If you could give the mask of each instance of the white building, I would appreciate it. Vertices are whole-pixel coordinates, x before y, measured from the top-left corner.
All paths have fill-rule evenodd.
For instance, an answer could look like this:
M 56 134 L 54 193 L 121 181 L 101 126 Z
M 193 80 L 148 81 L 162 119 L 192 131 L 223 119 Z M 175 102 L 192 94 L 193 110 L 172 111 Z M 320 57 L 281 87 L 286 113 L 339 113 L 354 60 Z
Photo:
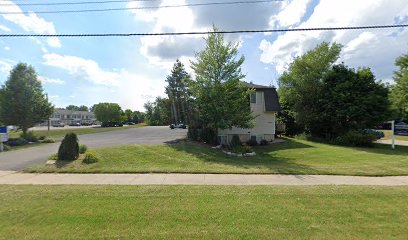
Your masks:
M 78 123 L 83 124 L 92 124 L 96 122 L 96 120 L 95 116 L 93 112 L 83 111 L 68 110 L 62 109 L 55 109 L 53 114 L 51 115 L 50 120 L 50 125 L 53 126 L 55 125 L 62 124 L 66 125 Z M 48 123 L 49 122 L 45 122 L 40 125 L 47 125 Z
M 276 125 L 276 114 L 280 111 L 280 107 L 278 95 L 274 87 L 270 87 L 246 83 L 244 83 L 247 87 L 255 89 L 255 92 L 251 94 L 250 101 L 250 106 L 252 113 L 255 117 L 254 122 L 254 127 L 250 129 L 246 129 L 234 127 L 231 129 L 218 129 L 218 136 L 221 144 L 225 144 L 229 143 L 234 135 L 238 135 L 242 143 L 252 139 L 256 139 L 258 143 L 264 139 L 268 141 L 273 141 L 275 137 Z

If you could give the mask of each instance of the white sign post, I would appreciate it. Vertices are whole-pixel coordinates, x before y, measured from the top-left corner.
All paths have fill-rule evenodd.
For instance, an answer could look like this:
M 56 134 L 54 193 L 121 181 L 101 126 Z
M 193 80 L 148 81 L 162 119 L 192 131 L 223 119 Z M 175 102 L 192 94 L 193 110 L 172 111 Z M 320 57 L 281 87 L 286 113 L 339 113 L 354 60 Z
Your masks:
M 391 137 L 392 149 L 395 149 L 395 133 L 394 135 L 395 127 L 395 122 L 394 120 L 392 121 L 388 121 L 388 123 L 391 123 Z

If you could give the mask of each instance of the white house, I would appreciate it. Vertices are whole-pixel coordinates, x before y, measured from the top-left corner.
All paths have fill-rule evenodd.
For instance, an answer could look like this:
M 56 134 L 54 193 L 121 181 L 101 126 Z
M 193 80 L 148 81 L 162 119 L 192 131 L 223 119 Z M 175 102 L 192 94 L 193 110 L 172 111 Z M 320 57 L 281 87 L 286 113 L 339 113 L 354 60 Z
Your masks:
M 241 142 L 245 142 L 252 138 L 252 139 L 256 139 L 258 143 L 264 139 L 268 141 L 273 141 L 275 137 L 276 117 L 276 113 L 280 110 L 280 106 L 277 91 L 276 93 L 276 88 L 272 87 L 264 86 L 248 83 L 244 83 L 246 87 L 255 89 L 255 92 L 251 94 L 250 99 L 250 106 L 252 113 L 255 117 L 254 122 L 254 127 L 250 129 L 246 129 L 234 127 L 231 129 L 219 129 L 218 132 L 219 142 L 222 144 L 226 144 L 230 142 L 233 135 L 238 135 L 241 141 Z

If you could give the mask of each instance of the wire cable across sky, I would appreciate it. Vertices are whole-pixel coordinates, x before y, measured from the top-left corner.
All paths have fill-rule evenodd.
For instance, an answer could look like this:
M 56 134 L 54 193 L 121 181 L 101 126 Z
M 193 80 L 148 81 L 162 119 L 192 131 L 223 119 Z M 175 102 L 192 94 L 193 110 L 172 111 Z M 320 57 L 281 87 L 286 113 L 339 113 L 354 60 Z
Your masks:
M 231 34 L 248 33 L 268 33 L 291 32 L 320 31 L 330 31 L 353 30 L 376 29 L 380 29 L 403 28 L 408 27 L 408 24 L 399 24 L 395 25 L 378 25 L 362 26 L 340 27 L 327 27 L 305 28 L 278 29 L 256 30 L 242 30 L 220 31 L 207 31 L 185 32 L 175 32 L 153 33 L 91 33 L 69 34 L 0 34 L 0 37 L 6 38 L 19 37 L 123 37 L 146 36 L 167 36 L 190 35 L 207 35 L 213 33 Z
M 192 7 L 205 6 L 226 5 L 249 4 L 269 3 L 276 2 L 281 2 L 286 0 L 254 0 L 252 1 L 242 1 L 220 2 L 194 3 L 190 4 L 170 5 L 151 6 L 137 7 L 130 7 L 112 8 L 90 9 L 78 9 L 68 10 L 34 11 L 28 11 L 20 12 L 22 11 L 12 12 L 13 11 L 0 12 L 0 14 L 16 14 L 14 15 L 23 14 L 29 14 L 30 12 L 34 12 L 37 14 L 52 14 L 71 13 L 75 13 L 98 12 L 118 11 L 131 10 L 145 10 L 152 9 L 171 8 Z

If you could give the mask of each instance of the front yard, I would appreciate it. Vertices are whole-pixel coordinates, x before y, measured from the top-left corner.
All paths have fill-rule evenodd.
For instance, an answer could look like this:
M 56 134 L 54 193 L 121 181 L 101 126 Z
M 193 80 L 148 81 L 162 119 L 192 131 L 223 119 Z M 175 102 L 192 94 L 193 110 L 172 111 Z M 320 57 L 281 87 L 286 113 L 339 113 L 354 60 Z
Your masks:
M 362 187 L 340 186 L 169 186 L 74 186 L 0 186 L 0 238 L 5 239 L 172 239 L 345 239 L 406 239 L 408 232 L 407 224 L 408 220 L 407 187 Z
M 99 162 L 91 164 L 83 164 L 79 161 L 67 163 L 62 162 L 56 165 L 38 165 L 25 170 L 29 172 L 59 172 L 82 173 L 139 173 L 150 172 L 165 173 L 169 172 L 176 173 L 234 173 L 289 174 L 318 174 L 341 175 L 377 176 L 398 175 L 408 175 L 408 147 L 398 146 L 394 151 L 387 145 L 376 144 L 374 148 L 361 148 L 343 147 L 295 139 L 287 139 L 287 142 L 265 146 L 261 146 L 254 148 L 258 156 L 252 157 L 237 157 L 227 156 L 219 150 L 212 149 L 207 146 L 189 142 L 182 142 L 177 144 L 157 145 L 134 145 L 90 150 L 99 158 Z

